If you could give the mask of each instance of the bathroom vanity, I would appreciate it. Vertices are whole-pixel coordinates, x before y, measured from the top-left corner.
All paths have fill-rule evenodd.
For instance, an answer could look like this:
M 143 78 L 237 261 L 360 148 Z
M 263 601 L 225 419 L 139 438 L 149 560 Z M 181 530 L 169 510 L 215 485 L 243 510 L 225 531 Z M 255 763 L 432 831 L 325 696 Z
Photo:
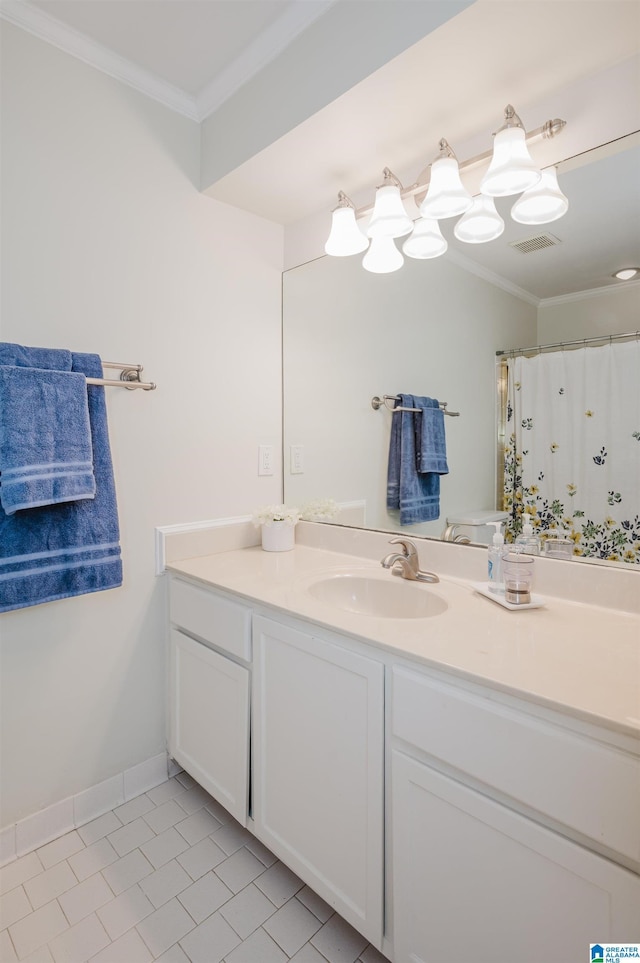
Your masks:
M 472 960 L 564 963 L 586 959 L 590 943 L 637 941 L 640 915 L 640 659 L 637 616 L 554 599 L 541 609 L 511 613 L 478 595 L 466 581 L 445 577 L 438 585 L 405 585 L 373 561 L 300 545 L 281 556 L 250 548 L 170 564 L 170 754 L 248 829 L 394 963 L 463 963 Z M 389 583 L 431 596 L 431 615 L 376 617 L 327 600 L 317 584 L 343 577 L 372 582 L 374 591 Z

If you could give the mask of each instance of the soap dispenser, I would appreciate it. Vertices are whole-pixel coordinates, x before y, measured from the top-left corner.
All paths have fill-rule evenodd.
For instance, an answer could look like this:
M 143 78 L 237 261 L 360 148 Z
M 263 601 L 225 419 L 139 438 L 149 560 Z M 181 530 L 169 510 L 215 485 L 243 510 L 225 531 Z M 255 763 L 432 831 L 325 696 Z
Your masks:
M 504 585 L 502 569 L 502 556 L 504 552 L 504 537 L 500 530 L 501 528 L 501 522 L 496 522 L 488 522 L 487 524 L 494 526 L 496 530 L 492 540 L 492 544 L 488 550 L 488 577 L 489 589 L 494 592 L 504 592 Z
M 515 542 L 515 551 L 530 555 L 540 555 L 540 539 L 538 535 L 534 534 L 533 526 L 529 520 L 530 516 L 526 515 L 526 520 L 523 525 L 521 534 L 516 537 Z

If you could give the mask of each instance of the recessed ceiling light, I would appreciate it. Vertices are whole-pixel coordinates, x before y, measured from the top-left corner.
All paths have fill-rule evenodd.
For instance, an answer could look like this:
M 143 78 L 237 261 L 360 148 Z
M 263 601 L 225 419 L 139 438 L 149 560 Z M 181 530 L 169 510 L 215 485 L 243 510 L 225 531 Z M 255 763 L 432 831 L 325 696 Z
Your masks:
M 624 281 L 633 279 L 640 274 L 640 268 L 636 267 L 618 270 L 613 276 L 616 278 Z

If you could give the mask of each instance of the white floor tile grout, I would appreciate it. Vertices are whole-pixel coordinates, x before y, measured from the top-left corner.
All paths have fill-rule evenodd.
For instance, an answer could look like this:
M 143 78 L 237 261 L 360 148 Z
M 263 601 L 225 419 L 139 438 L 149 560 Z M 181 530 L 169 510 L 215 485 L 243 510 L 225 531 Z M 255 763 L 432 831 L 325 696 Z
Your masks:
M 186 773 L 181 773 L 0 869 L 0 947 L 3 963 L 21 963 L 31 956 L 40 963 L 231 963 L 241 959 L 255 963 L 303 963 L 386 963 L 384 958 L 239 824 Z

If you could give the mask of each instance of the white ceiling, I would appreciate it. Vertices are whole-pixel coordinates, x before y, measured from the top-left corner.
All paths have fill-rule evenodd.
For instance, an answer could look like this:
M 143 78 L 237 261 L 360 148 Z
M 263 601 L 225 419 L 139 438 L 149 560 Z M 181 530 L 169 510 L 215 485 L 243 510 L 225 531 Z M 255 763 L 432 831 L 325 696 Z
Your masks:
M 385 164 L 411 181 L 435 154 L 440 136 L 454 144 L 476 144 L 474 152 L 487 149 L 507 99 L 517 106 L 552 97 L 556 90 L 638 54 L 640 39 L 640 3 L 636 0 L 479 0 L 213 185 L 208 194 L 285 224 L 333 207 L 338 190 L 346 190 L 360 205 L 365 191 L 369 198 Z M 1 15 L 196 119 L 206 117 L 277 56 L 335 3 L 359 3 L 364 25 L 368 7 L 373 0 L 0 0 Z M 610 256 L 640 259 L 638 226 L 627 221 L 620 250 L 610 238 L 612 220 L 621 224 L 626 215 L 638 215 L 638 164 L 635 179 L 635 206 L 620 202 L 614 219 L 606 206 L 602 213 L 604 220 L 587 230 L 576 194 L 570 198 L 572 216 L 550 227 L 553 233 L 572 232 L 580 251 L 568 254 L 554 279 L 547 270 L 534 279 L 533 261 L 496 242 L 463 252 L 494 272 L 501 273 L 539 298 L 600 285 L 591 251 L 606 248 Z M 536 124 L 548 118 L 522 118 Z M 512 240 L 513 227 L 503 240 Z

